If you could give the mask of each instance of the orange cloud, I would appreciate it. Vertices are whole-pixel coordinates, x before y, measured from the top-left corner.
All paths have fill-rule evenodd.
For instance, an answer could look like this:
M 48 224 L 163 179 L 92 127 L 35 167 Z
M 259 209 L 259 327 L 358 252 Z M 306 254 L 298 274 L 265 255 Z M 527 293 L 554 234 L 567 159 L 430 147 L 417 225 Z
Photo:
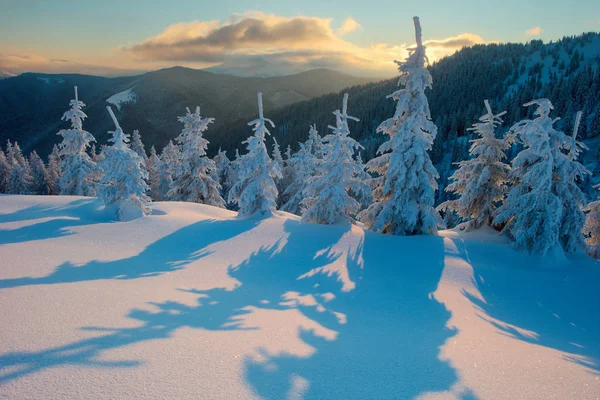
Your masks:
M 98 75 L 130 75 L 141 71 L 179 65 L 197 68 L 214 68 L 223 72 L 244 75 L 266 74 L 271 75 L 299 72 L 315 68 L 330 68 L 358 76 L 389 77 L 398 74 L 394 60 L 403 60 L 407 55 L 408 44 L 373 43 L 367 46 L 358 45 L 346 39 L 345 35 L 362 27 L 352 18 L 348 18 L 335 30 L 332 18 L 304 17 L 285 17 L 257 12 L 250 12 L 233 16 L 223 21 L 203 21 L 183 22 L 170 25 L 162 32 L 139 43 L 115 49 L 112 55 L 96 59 L 101 65 L 84 64 L 72 61 L 49 58 L 11 50 L 11 54 L 0 54 L 0 70 L 12 72 L 84 73 Z M 435 61 L 464 47 L 486 42 L 481 36 L 471 33 L 464 33 L 456 36 L 440 39 L 429 39 L 424 42 L 430 60 Z M 408 20 L 405 27 L 408 33 L 412 33 L 412 24 Z
M 380 43 L 362 47 L 343 39 L 344 35 L 359 28 L 360 24 L 352 18 L 346 19 L 336 31 L 331 27 L 332 19 L 313 17 L 284 17 L 256 12 L 233 16 L 225 21 L 198 21 L 171 25 L 161 33 L 133 46 L 120 48 L 139 60 L 204 63 L 210 65 L 220 65 L 227 69 L 243 67 L 244 62 L 251 64 L 262 63 L 266 65 L 281 63 L 289 70 L 322 67 L 333 68 L 358 75 L 389 76 L 396 74 L 395 59 L 404 59 L 408 45 L 391 45 Z M 463 47 L 486 42 L 478 34 L 464 33 L 457 36 L 443 39 L 425 41 L 431 61 L 453 53 Z M 407 23 L 407 29 L 413 28 Z
M 356 30 L 357 29 L 361 27 L 361 25 L 356 21 L 352 18 L 350 17 L 344 21 L 341 27 L 337 29 L 337 31 L 338 35 L 342 36 Z
M 96 65 L 84 64 L 62 59 L 54 59 L 32 54 L 4 54 L 0 53 L 0 70 L 14 73 L 33 72 L 56 73 L 80 73 L 104 76 L 121 76 L 137 74 L 140 70 L 120 68 L 116 67 Z
M 541 34 L 542 30 L 542 29 L 540 26 L 536 26 L 525 31 L 526 35 L 533 36 L 538 36 Z

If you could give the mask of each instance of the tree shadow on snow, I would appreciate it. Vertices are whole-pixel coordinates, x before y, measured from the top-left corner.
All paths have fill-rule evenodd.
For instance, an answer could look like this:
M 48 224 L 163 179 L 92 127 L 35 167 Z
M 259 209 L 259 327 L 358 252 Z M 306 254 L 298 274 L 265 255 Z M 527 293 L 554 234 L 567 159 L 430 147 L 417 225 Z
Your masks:
M 600 294 L 598 290 L 600 279 L 600 263 L 581 256 L 576 260 L 572 260 L 570 268 L 559 270 L 532 269 L 531 265 L 539 264 L 540 260 L 527 254 L 513 253 L 510 257 L 506 256 L 506 246 L 499 245 L 479 246 L 471 246 L 465 243 L 474 271 L 474 284 L 483 297 L 483 301 L 466 292 L 462 293 L 484 313 L 481 317 L 497 328 L 503 334 L 530 343 L 555 349 L 564 353 L 564 358 L 570 361 L 587 367 L 592 374 L 600 375 Z
M 94 260 L 80 266 L 76 266 L 68 262 L 60 265 L 48 276 L 36 278 L 29 277 L 0 280 L 0 289 L 31 285 L 54 284 L 110 279 L 133 279 L 154 276 L 184 268 L 188 264 L 209 254 L 205 249 L 213 243 L 230 239 L 256 226 L 260 221 L 256 219 L 240 220 L 203 220 L 181 228 L 149 245 L 140 253 L 132 257 L 111 261 L 100 261 Z
M 72 201 L 65 205 L 37 205 L 23 209 L 10 213 L 0 214 L 0 224 L 4 223 L 30 221 L 43 219 L 43 221 L 27 225 L 14 229 L 0 229 L 0 244 L 18 243 L 64 236 L 72 234 L 69 228 L 93 223 L 104 222 L 109 222 L 110 218 L 108 218 L 102 207 L 94 197 L 87 199 L 79 199 Z
M 336 297 L 323 304 L 327 312 L 321 312 L 312 305 L 295 305 L 305 314 L 322 326 L 337 332 L 335 340 L 318 334 L 312 329 L 300 329 L 299 338 L 314 349 L 313 355 L 300 357 L 292 354 L 270 354 L 264 349 L 259 361 L 249 358 L 245 361 L 247 378 L 260 396 L 270 399 L 278 399 L 296 395 L 309 399 L 326 398 L 362 399 L 371 398 L 383 399 L 412 398 L 424 393 L 448 390 L 457 380 L 457 375 L 449 364 L 439 359 L 439 347 L 456 332 L 445 327 L 451 313 L 430 294 L 437 288 L 443 267 L 444 252 L 442 239 L 438 237 L 398 238 L 366 232 L 359 253 L 347 260 L 348 269 L 356 280 L 355 289 L 345 293 L 340 291 L 340 286 L 334 287 L 331 280 L 327 283 L 322 275 L 314 275 L 304 281 L 300 290 L 297 282 L 293 290 L 319 298 L 332 291 Z M 260 278 L 249 271 L 247 278 L 255 281 Z M 248 281 L 237 276 L 242 282 L 242 288 Z M 300 254 L 302 250 L 300 245 L 296 251 Z
M 266 348 L 254 349 L 261 357 L 248 356 L 244 361 L 246 379 L 259 396 L 269 399 L 281 399 L 295 394 L 307 398 L 382 399 L 415 397 L 423 393 L 448 390 L 457 380 L 456 371 L 439 357 L 439 349 L 456 331 L 445 327 L 451 315 L 433 296 L 442 273 L 444 256 L 443 239 L 439 237 L 397 238 L 366 232 L 362 238 L 356 231 L 349 235 L 350 225 L 323 226 L 315 229 L 315 225 L 289 220 L 284 223 L 285 234 L 274 246 L 260 249 L 239 265 L 230 267 L 230 275 L 241 283 L 234 289 L 191 290 L 186 292 L 198 296 L 197 305 L 189 305 L 171 301 L 153 304 L 155 311 L 133 309 L 127 316 L 141 323 L 139 327 L 115 329 L 87 328 L 109 333 L 103 336 L 83 340 L 70 345 L 33 353 L 14 353 L 0 356 L 0 364 L 5 367 L 0 383 L 58 365 L 71 364 L 93 367 L 134 367 L 140 363 L 133 361 L 108 364 L 100 361 L 103 352 L 142 341 L 167 338 L 181 327 L 220 331 L 265 329 L 267 325 L 291 336 L 289 323 L 297 331 L 297 339 L 312 351 L 296 353 L 297 348 L 276 350 L 277 337 L 267 342 Z M 60 269 L 45 279 L 45 283 L 73 281 L 67 277 L 73 274 L 80 280 L 115 278 L 123 274 L 131 278 L 170 269 L 174 242 L 181 245 L 178 232 L 175 237 L 157 242 L 133 259 L 84 267 L 80 274 L 73 269 L 63 273 Z M 226 229 L 231 234 L 235 224 L 243 225 L 249 221 L 232 221 L 232 227 L 211 229 L 211 241 L 219 240 L 213 236 Z M 199 225 L 195 224 L 182 237 L 191 235 L 201 241 L 204 236 L 193 232 Z M 179 252 L 186 256 L 207 243 Z M 291 311 L 301 313 L 290 320 L 283 317 Z M 155 262 L 154 267 L 143 267 L 149 261 Z

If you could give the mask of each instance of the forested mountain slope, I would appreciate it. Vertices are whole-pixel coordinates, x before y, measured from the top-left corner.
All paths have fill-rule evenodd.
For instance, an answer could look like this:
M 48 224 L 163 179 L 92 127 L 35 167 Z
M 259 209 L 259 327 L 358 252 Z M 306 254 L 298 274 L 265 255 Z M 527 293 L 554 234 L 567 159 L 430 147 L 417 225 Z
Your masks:
M 440 171 L 442 186 L 446 182 L 452 163 L 467 158 L 470 134 L 467 130 L 484 111 L 484 99 L 488 99 L 496 112 L 506 110 L 502 132 L 527 115 L 528 110 L 522 105 L 535 98 L 547 97 L 554 103 L 554 117 L 561 117 L 558 126 L 567 132 L 571 132 L 576 111 L 584 111 L 578 137 L 591 144 L 591 150 L 583 156 L 592 163 L 598 144 L 594 138 L 600 136 L 600 33 L 587 33 L 576 37 L 566 37 L 557 42 L 544 44 L 538 40 L 523 44 L 498 44 L 478 45 L 464 49 L 431 65 L 430 70 L 433 77 L 433 88 L 426 91 L 433 119 L 439 129 L 432 153 L 432 159 Z M 360 141 L 364 148 L 363 160 L 371 159 L 385 138 L 375 130 L 381 122 L 393 115 L 395 107 L 394 101 L 385 97 L 397 88 L 397 78 L 345 89 L 349 94 L 349 111 L 361 120 L 350 124 L 351 135 Z M 315 123 L 322 135 L 334 121 L 333 111 L 340 107 L 343 91 L 285 107 L 266 113 L 278 126 L 272 131 L 283 148 L 290 144 L 295 151 L 298 141 L 304 141 L 308 136 L 309 124 Z M 220 146 L 233 152 L 250 133 L 243 120 L 227 122 L 224 132 L 206 132 L 214 149 Z
M 216 118 L 213 129 L 221 127 L 226 121 L 239 119 L 255 113 L 256 92 L 261 91 L 265 92 L 265 107 L 272 109 L 340 90 L 345 87 L 372 81 L 368 78 L 357 78 L 331 70 L 319 69 L 293 75 L 268 78 L 244 78 L 179 67 L 174 67 L 132 77 L 112 78 L 73 74 L 63 74 L 53 75 L 28 73 L 0 81 L 0 142 L 4 145 L 7 139 L 18 141 L 26 153 L 35 148 L 44 157 L 58 141 L 55 133 L 66 125 L 60 119 L 73 95 L 73 86 L 79 86 L 80 99 L 86 104 L 85 112 L 89 116 L 84 125 L 96 138 L 100 144 L 106 143 L 111 123 L 104 106 L 111 104 L 116 108 L 123 127 L 127 132 L 139 129 L 148 147 L 154 144 L 160 149 L 182 129 L 177 117 L 185 114 L 185 107 L 201 106 L 203 113 Z

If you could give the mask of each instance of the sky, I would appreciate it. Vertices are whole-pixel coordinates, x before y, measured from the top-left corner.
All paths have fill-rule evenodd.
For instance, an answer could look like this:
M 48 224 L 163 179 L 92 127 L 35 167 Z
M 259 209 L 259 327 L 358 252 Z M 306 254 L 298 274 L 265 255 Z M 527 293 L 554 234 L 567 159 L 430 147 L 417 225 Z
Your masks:
M 467 45 L 494 42 L 525 42 L 532 39 L 555 40 L 565 36 L 600 30 L 600 7 L 593 0 L 555 1 L 504 0 L 500 1 L 434 0 L 424 1 L 380 0 L 376 1 L 278 0 L 258 0 L 251 2 L 240 0 L 179 0 L 175 2 L 154 0 L 136 1 L 131 0 L 65 1 L 0 0 L 0 71 L 16 74 L 23 72 L 75 72 L 109 76 L 124 75 L 178 65 L 199 68 L 218 66 L 232 71 L 269 69 L 293 72 L 315 68 L 331 68 L 361 76 L 390 76 L 396 73 L 394 59 L 402 59 L 414 41 L 413 15 L 420 17 L 429 58 L 434 61 Z

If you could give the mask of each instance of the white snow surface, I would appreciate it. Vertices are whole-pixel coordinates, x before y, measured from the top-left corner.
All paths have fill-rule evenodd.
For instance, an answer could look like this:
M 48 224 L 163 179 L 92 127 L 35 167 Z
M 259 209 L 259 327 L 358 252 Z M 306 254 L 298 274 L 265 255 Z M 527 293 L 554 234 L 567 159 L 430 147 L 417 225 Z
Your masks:
M 491 229 L 471 232 L 442 231 L 440 236 L 401 237 L 377 234 L 348 223 L 326 226 L 302 222 L 295 216 L 280 211 L 267 218 L 238 219 L 234 212 L 199 204 L 176 202 L 153 203 L 153 214 L 130 222 L 114 222 L 94 198 L 62 196 L 0 196 L 0 398 L 21 399 L 75 398 L 80 399 L 257 399 L 474 399 L 594 399 L 600 394 L 600 263 L 582 255 L 559 262 L 515 251 Z
M 113 95 L 106 100 L 107 103 L 115 105 L 120 112 L 122 104 L 136 103 L 137 99 L 137 95 L 133 92 L 133 88 L 131 88 Z

